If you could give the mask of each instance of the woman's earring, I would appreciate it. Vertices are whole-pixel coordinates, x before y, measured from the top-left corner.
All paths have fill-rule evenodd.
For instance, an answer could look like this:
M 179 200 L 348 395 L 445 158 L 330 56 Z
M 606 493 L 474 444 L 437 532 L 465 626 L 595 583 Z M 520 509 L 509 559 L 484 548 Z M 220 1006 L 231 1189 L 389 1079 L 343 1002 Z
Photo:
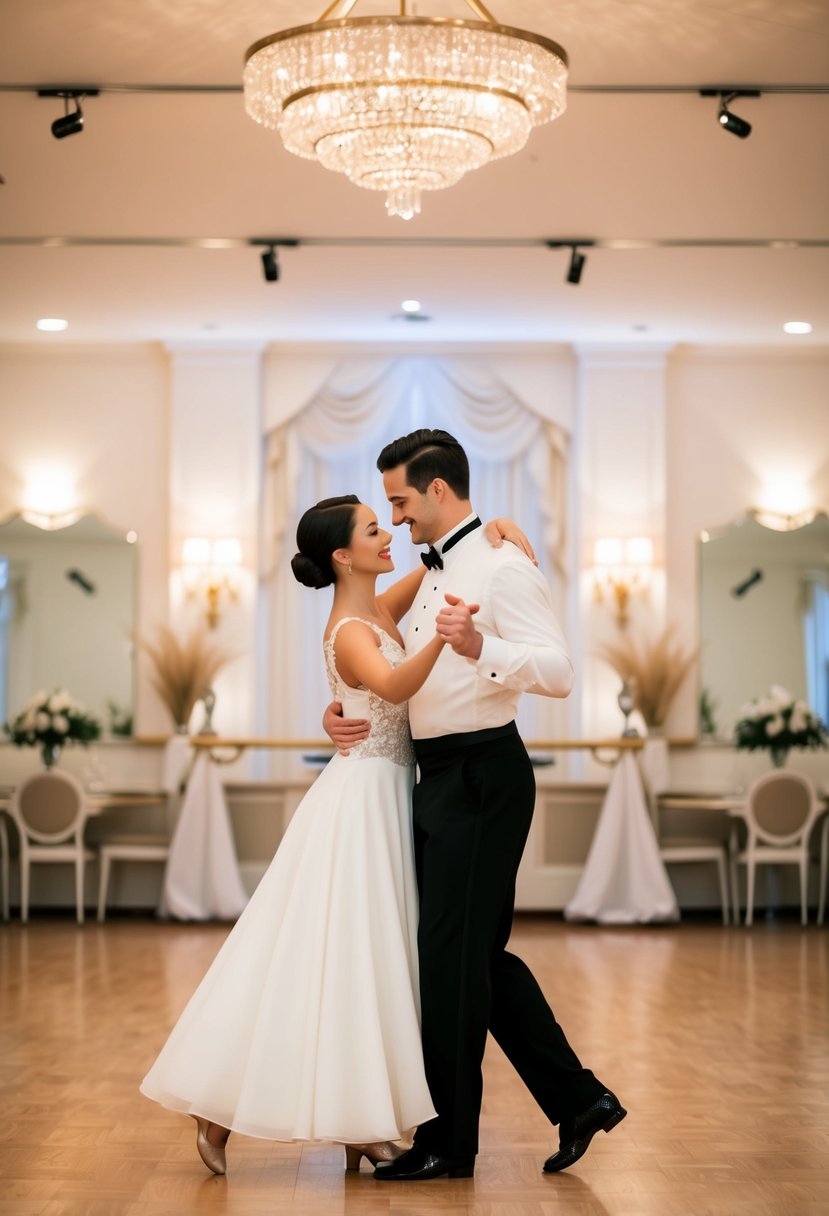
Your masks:
M 348 565 L 347 567 L 349 576 L 352 575 L 352 562 L 350 558 L 348 561 Z

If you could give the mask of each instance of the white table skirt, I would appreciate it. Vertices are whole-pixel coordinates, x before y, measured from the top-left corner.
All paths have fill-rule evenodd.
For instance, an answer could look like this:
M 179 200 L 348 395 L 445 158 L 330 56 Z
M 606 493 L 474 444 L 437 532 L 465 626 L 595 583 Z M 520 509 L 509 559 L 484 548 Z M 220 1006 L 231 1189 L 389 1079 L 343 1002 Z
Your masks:
M 589 920 L 607 924 L 630 924 L 677 920 L 679 916 L 677 901 L 663 864 L 648 811 L 640 774 L 633 754 L 626 750 L 614 769 L 585 866 L 576 892 L 563 911 L 567 920 Z
M 187 786 L 180 814 L 172 839 L 166 868 L 159 915 L 182 920 L 237 919 L 249 900 L 241 879 L 224 791 L 216 766 L 204 752 L 196 758 Z

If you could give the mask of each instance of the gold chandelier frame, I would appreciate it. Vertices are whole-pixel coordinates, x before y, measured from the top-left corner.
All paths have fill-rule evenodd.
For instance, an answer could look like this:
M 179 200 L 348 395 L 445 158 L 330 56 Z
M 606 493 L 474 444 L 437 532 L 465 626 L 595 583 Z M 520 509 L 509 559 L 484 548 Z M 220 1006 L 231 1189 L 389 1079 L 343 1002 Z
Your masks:
M 315 22 L 294 27 L 263 37 L 249 47 L 245 53 L 246 64 L 254 54 L 267 47 L 302 34 L 321 32 L 334 29 L 377 26 L 410 27 L 415 26 L 460 28 L 498 34 L 537 44 L 560 59 L 566 68 L 570 65 L 566 51 L 555 41 L 539 34 L 497 22 L 493 19 L 472 20 L 461 18 L 431 17 L 408 15 L 402 16 L 374 15 L 328 19 L 324 15 Z M 465 0 L 474 8 L 473 0 Z M 388 83 L 384 80 L 370 83 Z

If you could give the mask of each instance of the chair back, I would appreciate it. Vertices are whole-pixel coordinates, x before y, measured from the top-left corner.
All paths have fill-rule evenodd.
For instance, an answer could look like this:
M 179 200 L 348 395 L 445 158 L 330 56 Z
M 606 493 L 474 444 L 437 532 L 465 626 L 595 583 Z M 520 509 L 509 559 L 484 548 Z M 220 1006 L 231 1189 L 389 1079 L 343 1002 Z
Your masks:
M 29 777 L 23 781 L 14 794 L 11 807 L 12 815 L 21 831 L 31 841 L 43 844 L 57 844 L 76 835 L 83 823 L 84 797 L 81 785 L 72 775 L 57 771 L 46 771 Z
M 769 844 L 782 846 L 798 844 L 810 830 L 819 811 L 819 806 L 814 785 L 805 774 L 792 770 L 767 773 L 756 780 L 749 790 L 746 807 L 749 826 L 759 840 Z

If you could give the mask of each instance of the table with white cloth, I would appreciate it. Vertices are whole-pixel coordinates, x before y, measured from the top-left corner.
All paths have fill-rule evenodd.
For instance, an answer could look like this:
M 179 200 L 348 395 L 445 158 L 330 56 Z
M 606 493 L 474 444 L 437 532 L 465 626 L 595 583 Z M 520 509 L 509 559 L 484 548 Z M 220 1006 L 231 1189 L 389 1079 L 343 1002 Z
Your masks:
M 564 909 L 565 918 L 574 921 L 593 921 L 604 924 L 630 924 L 675 921 L 680 917 L 676 897 L 660 854 L 639 766 L 632 751 L 625 749 L 615 765 L 585 865 L 576 892 Z M 649 779 L 651 787 L 663 783 L 666 749 L 658 746 L 643 751 L 643 765 L 653 770 Z
M 191 765 L 191 749 L 186 736 L 173 736 L 166 746 L 163 767 L 163 782 L 170 795 L 175 796 L 186 778 L 186 786 L 181 807 L 171 840 L 159 909 L 159 916 L 182 920 L 237 919 L 249 900 L 241 878 L 225 795 L 217 767 L 207 750 L 199 751 Z

